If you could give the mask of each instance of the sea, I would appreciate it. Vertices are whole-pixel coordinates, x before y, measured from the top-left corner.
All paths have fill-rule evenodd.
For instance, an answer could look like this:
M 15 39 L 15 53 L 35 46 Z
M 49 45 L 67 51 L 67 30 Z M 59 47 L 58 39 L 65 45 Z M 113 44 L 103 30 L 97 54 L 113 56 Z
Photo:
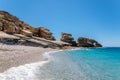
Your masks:
M 91 48 L 87 49 L 87 48 L 75 50 L 69 50 L 54 52 L 49 54 L 47 53 L 44 55 L 49 59 L 46 61 L 44 61 L 30 64 L 22 65 L 18 67 L 14 67 L 9 69 L 6 71 L 2 73 L 0 73 L 0 80 L 120 80 L 120 48 L 118 47 L 105 47 L 103 48 Z

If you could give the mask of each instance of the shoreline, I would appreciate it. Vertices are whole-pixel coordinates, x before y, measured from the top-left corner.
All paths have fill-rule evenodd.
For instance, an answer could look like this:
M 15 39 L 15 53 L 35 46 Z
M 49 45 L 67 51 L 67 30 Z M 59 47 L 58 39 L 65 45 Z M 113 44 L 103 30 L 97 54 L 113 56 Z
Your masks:
M 39 53 L 42 55 L 42 59 L 37 61 L 36 60 L 32 62 L 27 63 L 29 62 L 27 62 L 23 64 L 20 64 L 16 66 L 11 66 L 13 67 L 8 68 L 2 72 L 0 72 L 0 80 L 6 80 L 7 78 L 11 80 L 13 79 L 20 80 L 18 79 L 30 80 L 28 79 L 35 80 L 39 80 L 38 76 L 39 78 L 38 74 L 42 72 L 39 72 L 39 70 L 43 68 L 43 70 L 44 72 L 44 67 L 47 67 L 43 65 L 47 65 L 45 64 L 48 63 L 53 60 L 54 60 L 50 54 L 54 54 L 58 52 L 62 52 L 66 51 L 70 50 L 68 51 L 79 50 L 83 50 L 80 48 L 75 48 L 71 49 L 61 50 L 51 49 L 51 47 L 49 51 L 49 49 L 45 48 L 41 48 L 44 49 L 45 49 L 45 51 L 42 52 L 44 53 Z M 39 47 L 31 47 L 33 49 L 32 53 L 33 51 L 34 53 L 34 48 L 39 48 L 40 51 L 42 49 Z M 23 47 L 27 47 L 28 48 L 31 46 L 21 46 Z M 15 46 L 19 46 L 20 48 L 20 45 L 13 45 Z M 45 69 L 46 71 L 48 68 Z M 41 58 L 40 56 L 39 59 Z M 25 54 L 24 52 L 23 54 Z M 47 52 L 46 50 L 47 49 Z
M 60 50 L 48 48 L 36 47 L 27 46 L 19 45 L 0 45 L 0 73 L 3 73 L 12 68 L 15 67 L 23 66 L 27 64 L 31 64 L 39 62 L 42 62 L 43 60 L 43 64 L 45 60 L 46 62 L 48 59 L 46 56 L 46 54 L 53 53 L 58 51 Z
M 45 60 L 43 60 L 35 62 L 28 63 L 21 65 L 20 65 L 16 67 L 14 67 L 14 66 L 8 69 L 1 73 L 0 71 L 0 80 L 4 80 L 8 79 L 13 80 L 13 79 L 18 80 L 22 79 L 25 80 L 30 80 L 28 79 L 35 80 L 39 80 L 37 75 L 36 74 L 37 72 L 40 68 L 41 67 L 45 64 L 50 62 L 51 58 L 49 54 L 53 53 L 51 54 L 53 54 L 60 51 L 64 51 L 62 50 L 53 50 L 55 51 L 51 51 L 45 52 L 42 54 L 44 58 L 48 58 Z
M 16 67 L 23 66 L 29 64 L 33 64 L 38 62 L 45 63 L 50 60 L 47 59 L 50 59 L 49 56 L 50 58 L 49 54 L 54 53 L 61 51 L 70 50 L 78 50 L 82 48 L 73 47 L 75 48 L 63 49 L 54 49 L 50 48 L 36 47 L 29 46 L 19 45 L 12 45 L 0 44 L 0 73 L 3 73 L 12 68 L 14 67 L 18 68 Z
M 22 66 L 34 64 L 39 63 L 42 65 L 45 63 L 49 62 L 50 56 L 49 54 L 53 53 L 51 54 L 53 54 L 60 51 L 71 50 L 78 50 L 81 48 L 66 49 L 60 49 L 62 50 L 49 48 L 35 47 L 28 46 L 18 45 L 1 45 L 0 43 L 0 73 L 3 73 L 13 68 L 16 68 Z M 37 51 L 35 53 L 35 50 L 39 50 Z
M 48 61 L 50 60 L 48 60 L 50 56 L 49 55 L 49 54 L 54 53 L 61 51 L 70 50 L 75 50 L 86 49 L 84 48 L 77 47 L 66 49 L 54 49 L 50 48 L 36 47 L 29 46 L 19 45 L 9 45 L 3 44 L 5 45 L 0 44 L 0 73 L 3 73 L 8 70 L 12 68 L 12 67 L 16 67 L 23 66 L 27 64 L 31 64 L 39 62 L 43 63 Z

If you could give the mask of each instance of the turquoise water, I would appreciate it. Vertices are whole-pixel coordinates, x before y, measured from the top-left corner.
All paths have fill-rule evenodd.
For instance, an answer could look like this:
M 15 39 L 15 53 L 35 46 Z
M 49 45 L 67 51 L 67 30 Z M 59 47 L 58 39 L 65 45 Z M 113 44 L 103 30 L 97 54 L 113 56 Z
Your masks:
M 64 51 L 58 52 L 54 54 L 50 54 L 52 58 L 51 58 L 50 62 L 46 64 L 42 67 L 40 67 L 39 72 L 37 75 L 40 77 L 37 77 L 41 80 L 120 80 L 120 48 L 99 48 L 97 49 L 86 49 L 78 50 L 68 51 Z
M 20 67 L 14 67 L 8 70 L 3 73 L 0 73 L 0 80 L 120 80 L 120 48 L 96 48 L 92 49 L 86 49 L 76 50 L 62 51 L 55 53 L 47 55 L 45 56 L 48 56 L 49 60 L 47 61 L 33 63 L 19 66 Z

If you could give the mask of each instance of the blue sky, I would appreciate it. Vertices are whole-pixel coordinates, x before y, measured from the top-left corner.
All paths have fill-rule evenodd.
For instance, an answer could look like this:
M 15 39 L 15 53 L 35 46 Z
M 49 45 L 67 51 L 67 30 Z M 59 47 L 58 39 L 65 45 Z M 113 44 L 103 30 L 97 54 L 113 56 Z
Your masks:
M 7 11 L 16 16 L 20 18 L 20 20 L 22 20 L 34 27 L 43 26 L 50 29 L 53 33 L 54 36 L 58 39 L 60 39 L 61 35 L 61 32 L 64 32 L 71 33 L 74 37 L 76 39 L 79 37 L 85 37 L 92 38 L 97 40 L 105 46 L 120 46 L 120 0 L 1 0 L 0 3 L 0 9 L 3 10 Z

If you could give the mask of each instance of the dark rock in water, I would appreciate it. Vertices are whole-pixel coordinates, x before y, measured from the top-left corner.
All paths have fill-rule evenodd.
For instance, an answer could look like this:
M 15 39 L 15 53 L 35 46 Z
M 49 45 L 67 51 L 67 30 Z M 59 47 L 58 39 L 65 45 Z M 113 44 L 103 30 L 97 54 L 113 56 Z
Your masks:
M 48 40 L 56 40 L 54 36 L 53 36 L 51 31 L 50 33 L 50 30 L 46 28 L 42 27 L 38 27 L 40 28 L 35 28 L 34 33 L 33 31 L 34 34 L 33 35 L 35 36 L 44 38 Z
M 66 33 L 62 33 L 62 36 L 61 41 L 66 42 L 71 44 L 71 46 L 77 46 L 76 40 L 75 42 L 74 39 L 71 34 Z
M 93 39 L 86 38 L 82 37 L 81 37 L 79 38 L 78 39 L 78 46 L 81 47 L 102 47 L 102 45 Z

